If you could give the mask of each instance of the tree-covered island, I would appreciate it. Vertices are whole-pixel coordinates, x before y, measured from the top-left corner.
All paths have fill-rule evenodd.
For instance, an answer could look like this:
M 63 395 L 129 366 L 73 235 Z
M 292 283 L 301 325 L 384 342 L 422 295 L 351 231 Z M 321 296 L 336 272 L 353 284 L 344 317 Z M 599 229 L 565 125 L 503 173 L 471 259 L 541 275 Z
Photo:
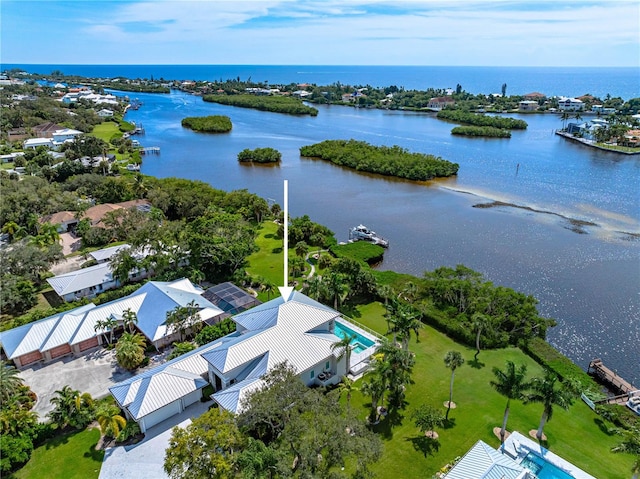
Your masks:
M 454 122 L 466 125 L 481 126 L 486 126 L 504 129 L 526 129 L 528 125 L 525 121 L 506 117 L 493 116 L 489 116 L 472 112 L 454 109 L 445 109 L 437 112 L 437 118 Z
M 280 152 L 273 148 L 268 147 L 266 148 L 257 148 L 252 150 L 248 149 L 242 150 L 238 155 L 238 161 L 242 162 L 259 163 L 276 163 L 280 162 L 282 156 Z
M 283 96 L 259 96 L 248 94 L 241 94 L 237 95 L 206 95 L 202 97 L 204 101 L 239 107 L 257 109 L 257 110 L 298 115 L 306 115 L 317 116 L 318 110 L 312 107 L 304 105 L 301 100 L 294 98 Z
M 451 129 L 451 134 L 455 135 L 476 137 L 499 138 L 511 138 L 511 132 L 505 129 L 487 126 L 458 126 Z
M 352 140 L 327 140 L 316 144 L 304 146 L 300 150 L 301 156 L 326 160 L 334 164 L 366 172 L 418 181 L 424 181 L 439 177 L 446 177 L 456 175 L 459 167 L 458 163 L 453 163 L 436 156 L 419 153 L 413 153 L 398 146 L 374 146 L 362 141 Z
M 226 133 L 232 130 L 232 123 L 229 117 L 220 115 L 210 115 L 212 116 L 198 117 L 187 117 L 183 119 L 181 123 L 183 127 L 186 127 L 198 132 L 219 133 Z

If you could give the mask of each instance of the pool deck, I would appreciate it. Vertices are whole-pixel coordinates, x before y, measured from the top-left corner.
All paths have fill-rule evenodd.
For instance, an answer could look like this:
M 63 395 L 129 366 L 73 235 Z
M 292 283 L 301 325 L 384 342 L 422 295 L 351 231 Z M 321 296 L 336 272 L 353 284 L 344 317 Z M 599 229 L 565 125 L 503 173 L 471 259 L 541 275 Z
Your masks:
M 536 442 L 516 431 L 509 435 L 499 450 L 502 453 L 512 458 L 515 462 L 520 463 L 528 453 L 532 452 L 541 457 L 546 461 L 556 466 L 569 474 L 576 479 L 598 479 L 593 476 L 580 469 L 576 466 L 543 447 Z

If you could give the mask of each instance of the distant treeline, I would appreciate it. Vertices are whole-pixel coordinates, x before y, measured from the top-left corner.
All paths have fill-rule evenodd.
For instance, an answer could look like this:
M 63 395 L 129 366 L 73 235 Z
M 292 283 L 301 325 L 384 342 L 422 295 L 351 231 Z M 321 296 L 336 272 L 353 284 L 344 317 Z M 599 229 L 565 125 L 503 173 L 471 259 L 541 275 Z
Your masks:
M 232 123 L 229 117 L 220 115 L 211 115 L 213 116 L 197 117 L 188 117 L 183 119 L 181 123 L 183 127 L 187 127 L 195 131 L 203 132 L 224 133 L 231 131 L 232 127 Z
M 259 96 L 247 94 L 242 94 L 238 95 L 207 95 L 203 96 L 203 100 L 209 102 L 213 102 L 221 104 L 255 109 L 265 111 L 298 115 L 308 115 L 315 116 L 319 113 L 317 109 L 305 105 L 299 100 L 291 97 L 277 96 Z
M 451 134 L 455 135 L 479 137 L 502 138 L 511 138 L 511 133 L 509 130 L 487 126 L 458 126 L 451 129 Z
M 423 181 L 438 177 L 447 177 L 457 174 L 459 165 L 435 156 L 419 153 L 412 153 L 398 146 L 389 147 L 383 146 L 374 146 L 362 141 L 352 140 L 328 140 L 312 145 L 304 146 L 300 150 L 302 156 L 319 158 L 330 161 L 334 164 L 351 168 L 361 171 L 414 180 Z
M 121 91 L 151 93 L 170 93 L 170 88 L 156 84 L 144 83 L 136 83 L 108 81 L 103 81 L 98 84 L 94 84 L 91 86 L 117 90 Z
M 528 125 L 525 121 L 506 117 L 490 116 L 483 115 L 460 110 L 445 109 L 437 112 L 437 118 L 467 125 L 481 126 L 485 126 L 506 129 L 526 129 Z
M 247 149 L 242 150 L 238 155 L 238 160 L 241 162 L 271 163 L 278 163 L 281 159 L 281 153 L 277 150 L 272 148 L 266 147 L 268 148 L 257 148 L 253 150 Z

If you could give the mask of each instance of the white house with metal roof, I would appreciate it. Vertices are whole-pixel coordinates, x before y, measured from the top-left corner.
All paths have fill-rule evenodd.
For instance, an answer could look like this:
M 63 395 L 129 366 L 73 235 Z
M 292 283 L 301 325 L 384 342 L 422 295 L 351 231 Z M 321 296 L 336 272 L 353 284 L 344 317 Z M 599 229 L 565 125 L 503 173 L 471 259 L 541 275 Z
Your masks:
M 214 321 L 223 315 L 223 311 L 202 297 L 203 290 L 195 286 L 187 278 L 170 282 L 149 282 L 129 296 L 98 306 L 90 304 L 0 333 L 0 344 L 8 359 L 13 360 L 18 368 L 41 361 L 47 362 L 72 353 L 78 354 L 101 344 L 103 340 L 101 332 L 96 332 L 96 323 L 110 317 L 122 324 L 123 312 L 129 309 L 137 314 L 138 322 L 135 327 L 156 347 L 164 346 L 178 339 L 178 333 L 170 330 L 165 323 L 167 313 L 179 306 L 185 306 L 191 302 L 197 306 L 200 321 Z
M 262 378 L 272 367 L 285 361 L 296 369 L 305 385 L 330 385 L 338 383 L 347 371 L 345 356 L 338 361 L 341 351 L 330 347 L 341 339 L 335 327 L 338 322 L 370 341 L 371 347 L 357 355 L 357 361 L 364 361 L 377 349 L 377 338 L 342 318 L 338 312 L 311 299 L 299 292 L 294 292 L 286 300 L 280 297 L 255 307 L 232 318 L 236 323 L 237 331 L 151 370 L 110 387 L 110 392 L 129 417 L 138 422 L 142 431 L 182 411 L 201 397 L 201 391 L 209 382 L 216 392 L 211 396 L 221 407 L 235 413 L 241 412 L 246 396 L 264 384 Z
M 460 460 L 445 476 L 445 479 L 535 479 L 528 470 L 521 466 L 508 456 L 504 455 L 484 442 L 479 440 Z

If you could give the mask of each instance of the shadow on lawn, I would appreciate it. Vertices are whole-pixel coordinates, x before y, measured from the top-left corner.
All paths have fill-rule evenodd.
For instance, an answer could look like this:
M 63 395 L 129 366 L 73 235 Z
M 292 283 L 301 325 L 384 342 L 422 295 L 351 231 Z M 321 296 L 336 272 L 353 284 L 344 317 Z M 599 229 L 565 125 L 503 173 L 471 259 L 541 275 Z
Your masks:
M 402 424 L 404 417 L 398 410 L 394 409 L 389 411 L 383 419 L 377 424 L 373 425 L 373 431 L 378 434 L 381 434 L 383 438 L 387 439 L 391 439 L 393 436 L 393 428 Z
M 83 455 L 85 458 L 89 458 L 94 461 L 97 462 L 102 463 L 102 462 L 104 458 L 104 450 L 98 450 L 96 449 L 97 443 L 98 442 L 95 443 L 90 445 L 88 449 Z
M 424 435 L 418 435 L 420 436 L 411 437 L 406 439 L 407 441 L 411 441 L 414 448 L 414 450 L 421 452 L 425 458 L 429 455 L 432 455 L 439 451 L 440 443 L 438 439 L 431 438 Z
M 609 436 L 612 436 L 616 434 L 615 429 L 616 428 L 611 428 L 607 426 L 607 425 L 603 420 L 599 418 L 594 418 L 594 422 L 602 432 Z
M 476 359 L 474 359 L 469 361 L 468 362 L 469 366 L 470 366 L 475 369 L 482 369 L 484 366 L 485 368 L 485 363 L 482 362 Z

